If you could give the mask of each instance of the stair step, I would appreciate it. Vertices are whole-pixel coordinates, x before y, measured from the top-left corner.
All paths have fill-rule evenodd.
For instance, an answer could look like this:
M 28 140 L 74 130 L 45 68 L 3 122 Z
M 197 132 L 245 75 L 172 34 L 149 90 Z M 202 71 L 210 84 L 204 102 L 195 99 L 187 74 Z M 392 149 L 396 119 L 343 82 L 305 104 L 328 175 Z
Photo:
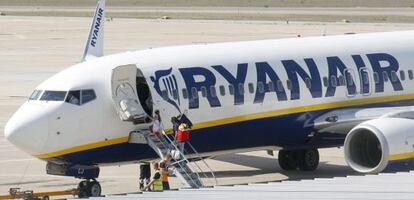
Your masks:
M 179 158 L 181 159 L 175 161 L 170 165 L 173 169 L 177 177 L 178 177 L 188 186 L 186 187 L 199 188 L 203 186 L 203 185 L 197 173 L 192 171 L 192 169 L 188 166 L 189 162 L 185 157 L 183 158 Z M 141 132 L 148 142 L 148 143 L 153 150 L 161 157 L 167 153 L 169 153 L 172 147 L 172 143 L 171 145 L 169 141 L 164 138 L 165 137 L 159 138 L 148 130 L 139 130 L 137 131 Z

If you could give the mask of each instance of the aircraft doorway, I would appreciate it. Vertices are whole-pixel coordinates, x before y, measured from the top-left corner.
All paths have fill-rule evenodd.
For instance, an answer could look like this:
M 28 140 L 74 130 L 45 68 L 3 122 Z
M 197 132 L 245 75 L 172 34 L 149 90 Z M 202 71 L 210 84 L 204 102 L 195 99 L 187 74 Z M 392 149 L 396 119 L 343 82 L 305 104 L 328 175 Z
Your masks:
M 152 116 L 153 110 L 153 103 L 151 94 L 149 86 L 141 70 L 139 69 L 137 69 L 136 82 L 136 88 L 138 96 L 139 101 L 142 106 L 144 110 L 147 115 Z
M 135 123 L 141 123 L 145 122 L 148 116 L 152 116 L 152 98 L 150 92 L 149 87 L 141 71 L 137 67 L 136 65 L 131 64 L 127 65 L 119 66 L 113 69 L 111 82 L 112 96 L 114 103 L 115 108 L 120 116 L 121 120 L 126 121 L 132 121 Z

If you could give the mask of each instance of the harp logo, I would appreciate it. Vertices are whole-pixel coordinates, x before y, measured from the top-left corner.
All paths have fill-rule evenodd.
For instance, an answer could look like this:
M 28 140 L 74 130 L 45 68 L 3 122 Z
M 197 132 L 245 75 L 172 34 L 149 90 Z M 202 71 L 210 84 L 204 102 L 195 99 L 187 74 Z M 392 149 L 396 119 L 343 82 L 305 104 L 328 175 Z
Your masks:
M 172 68 L 165 70 L 159 70 L 154 73 L 154 76 L 151 76 L 150 78 L 154 85 L 153 86 L 158 94 L 167 102 L 173 106 L 181 113 L 179 106 L 180 104 L 180 99 L 178 91 L 179 90 L 177 82 L 177 80 L 174 74 L 172 74 Z

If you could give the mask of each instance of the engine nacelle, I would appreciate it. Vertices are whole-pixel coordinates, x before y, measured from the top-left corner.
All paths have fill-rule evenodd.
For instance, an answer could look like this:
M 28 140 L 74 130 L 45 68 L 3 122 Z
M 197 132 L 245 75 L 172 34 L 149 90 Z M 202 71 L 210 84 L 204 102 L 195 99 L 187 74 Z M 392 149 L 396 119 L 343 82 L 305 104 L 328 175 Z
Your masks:
M 349 166 L 356 171 L 363 173 L 378 173 L 384 171 L 400 171 L 414 169 L 414 163 L 411 158 L 414 158 L 414 120 L 405 118 L 391 118 L 387 117 L 367 121 L 358 125 L 351 130 L 346 137 L 344 145 L 345 159 Z

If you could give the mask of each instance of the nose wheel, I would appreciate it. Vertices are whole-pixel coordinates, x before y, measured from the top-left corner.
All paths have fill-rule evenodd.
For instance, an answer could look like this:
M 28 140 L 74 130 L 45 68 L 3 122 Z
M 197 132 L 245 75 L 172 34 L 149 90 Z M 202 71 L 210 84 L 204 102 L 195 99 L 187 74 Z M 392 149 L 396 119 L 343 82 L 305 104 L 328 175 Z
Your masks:
M 278 155 L 278 159 L 279 165 L 283 170 L 294 170 L 298 169 L 302 171 L 311 171 L 315 170 L 318 166 L 319 162 L 319 153 L 317 149 L 304 149 L 302 150 L 280 150 Z
M 80 198 L 97 197 L 101 196 L 102 189 L 100 184 L 98 181 L 94 180 L 84 180 L 79 183 L 78 188 L 79 193 L 78 196 Z

